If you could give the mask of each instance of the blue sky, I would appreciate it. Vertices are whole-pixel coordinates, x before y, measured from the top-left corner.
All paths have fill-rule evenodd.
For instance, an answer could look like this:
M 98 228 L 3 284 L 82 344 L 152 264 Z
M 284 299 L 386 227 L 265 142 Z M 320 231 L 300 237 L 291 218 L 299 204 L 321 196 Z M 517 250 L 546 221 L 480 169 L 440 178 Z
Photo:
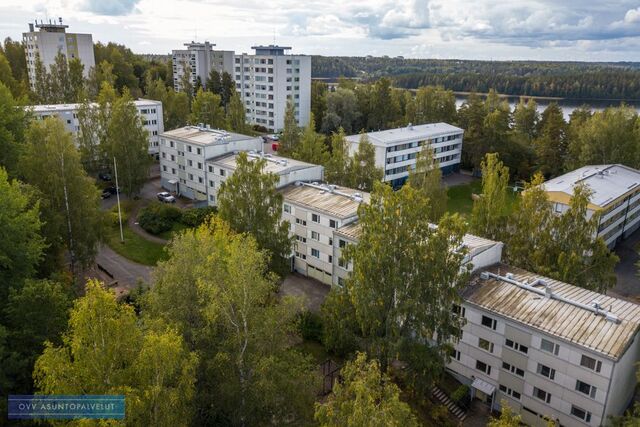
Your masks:
M 323 0 L 174 0 L 3 0 L 0 4 L 0 37 L 19 38 L 32 20 L 62 17 L 73 32 L 91 32 L 95 41 L 124 43 L 137 53 L 166 53 L 190 40 L 208 40 L 217 44 L 219 48 L 247 52 L 253 44 L 275 43 L 293 46 L 295 53 L 330 55 L 381 55 L 429 58 L 569 60 L 600 61 L 640 61 L 640 0 L 564 0 L 371 0 L 367 1 Z

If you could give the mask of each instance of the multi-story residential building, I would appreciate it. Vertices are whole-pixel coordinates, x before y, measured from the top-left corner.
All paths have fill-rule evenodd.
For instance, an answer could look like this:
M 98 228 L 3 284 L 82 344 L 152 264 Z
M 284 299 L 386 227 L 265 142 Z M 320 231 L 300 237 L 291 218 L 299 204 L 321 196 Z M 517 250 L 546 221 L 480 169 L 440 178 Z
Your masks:
M 333 271 L 333 285 L 343 286 L 345 280 L 352 270 L 353 266 L 352 263 L 348 263 L 343 259 L 342 254 L 343 249 L 349 245 L 353 244 L 357 244 L 360 236 L 361 228 L 359 222 L 352 222 L 339 228 L 334 232 L 333 243 L 333 258 L 334 262 Z M 487 239 L 467 233 L 463 238 L 463 244 L 467 251 L 466 257 L 463 261 L 464 264 L 470 264 L 473 271 L 492 265 L 500 261 L 502 255 L 503 243 Z
M 330 185 L 321 185 L 317 183 L 299 183 L 285 187 L 282 191 L 284 198 L 282 219 L 290 222 L 291 234 L 295 239 L 293 269 L 300 274 L 314 278 L 330 286 L 334 282 L 333 275 L 334 265 L 337 261 L 334 257 L 334 234 L 336 230 L 356 220 L 358 207 L 362 203 L 368 203 L 370 195 L 358 190 Z
M 177 91 L 181 90 L 181 81 L 187 67 L 190 68 L 192 86 L 195 88 L 199 79 L 202 86 L 206 88 L 206 83 L 212 69 L 216 70 L 220 73 L 226 72 L 233 77 L 233 71 L 234 51 L 214 50 L 215 45 L 207 41 L 201 43 L 193 42 L 184 44 L 187 49 L 175 50 L 172 51 L 172 61 L 174 89 Z
M 433 147 L 435 157 L 438 161 L 444 175 L 458 170 L 460 165 L 463 139 L 463 129 L 444 123 L 431 123 L 433 124 L 409 125 L 405 127 L 367 133 L 368 140 L 375 147 L 375 165 L 384 171 L 383 180 L 396 188 L 404 184 L 409 174 L 409 170 L 415 168 L 416 157 L 426 143 Z M 351 156 L 357 151 L 362 135 L 348 135 L 346 139 L 349 143 Z
M 134 102 L 145 128 L 148 132 L 149 144 L 149 154 L 157 154 L 159 151 L 159 135 L 164 131 L 163 118 L 163 109 L 161 101 L 142 99 L 134 101 Z M 48 117 L 57 117 L 62 121 L 65 126 L 66 130 L 76 135 L 79 130 L 78 111 L 81 105 L 74 102 L 74 104 L 35 105 L 25 107 L 35 118 L 41 120 Z
M 209 190 L 210 173 L 205 165 L 207 160 L 213 158 L 240 151 L 259 150 L 262 146 L 262 139 L 217 129 L 212 129 L 208 126 L 187 126 L 169 131 L 160 135 L 160 154 L 161 186 L 169 191 L 193 200 L 199 205 L 206 205 L 210 202 L 215 203 L 215 193 Z
M 25 48 L 26 62 L 29 80 L 32 90 L 35 90 L 36 70 L 36 65 L 38 58 L 42 63 L 44 69 L 48 71 L 50 66 L 55 63 L 56 57 L 60 51 L 68 60 L 76 58 L 80 60 L 84 66 L 83 75 L 87 78 L 91 68 L 95 66 L 95 59 L 92 38 L 92 34 L 66 33 L 68 26 L 62 24 L 62 18 L 59 18 L 59 22 L 52 21 L 39 23 L 29 24 L 29 32 L 23 33 L 23 41 Z
M 306 163 L 301 161 L 260 152 L 251 151 L 246 153 L 248 160 L 253 161 L 261 159 L 265 161 L 264 173 L 271 173 L 277 175 L 279 180 L 275 187 L 278 189 L 297 182 L 309 182 L 322 181 L 324 176 L 324 166 Z M 237 167 L 238 152 L 234 152 L 207 160 L 205 164 L 207 169 L 207 181 L 209 196 L 209 206 L 217 206 L 217 194 L 222 183 L 228 179 L 235 171 Z
M 271 131 L 277 132 L 283 129 L 285 109 L 289 101 L 293 103 L 296 116 L 299 126 L 304 126 L 309 122 L 311 102 L 311 57 L 303 55 L 287 55 L 284 51 L 292 48 L 271 45 L 251 47 L 256 51 L 254 55 L 244 54 L 235 56 L 234 67 L 234 76 L 237 90 L 245 106 L 247 121 L 252 124 L 263 126 Z
M 640 171 L 620 164 L 611 164 L 609 165 L 594 165 L 586 166 L 552 179 L 543 184 L 549 199 L 553 204 L 554 212 L 561 214 L 568 210 L 574 187 L 579 184 L 584 184 L 592 191 L 586 217 L 591 218 L 596 212 L 599 216 L 599 223 L 597 235 L 601 237 L 610 248 L 614 247 L 619 240 L 626 238 L 640 227 Z
M 609 416 L 622 415 L 632 398 L 636 384 L 636 364 L 640 357 L 640 305 L 587 290 L 499 263 L 476 273 L 462 294 L 463 303 L 453 309 L 466 320 L 461 340 L 456 345 L 447 369 L 461 381 L 471 386 L 472 396 L 499 410 L 502 399 L 523 416 L 521 421 L 533 426 L 545 426 L 548 419 L 562 426 L 597 426 L 606 424 Z

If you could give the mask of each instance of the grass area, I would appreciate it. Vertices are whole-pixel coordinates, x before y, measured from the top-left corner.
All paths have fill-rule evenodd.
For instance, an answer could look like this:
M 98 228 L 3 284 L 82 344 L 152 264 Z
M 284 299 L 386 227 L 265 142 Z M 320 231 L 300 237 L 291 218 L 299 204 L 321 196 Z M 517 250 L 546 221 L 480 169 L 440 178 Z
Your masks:
M 476 180 L 471 183 L 449 187 L 447 193 L 448 197 L 447 208 L 448 212 L 455 212 L 465 216 L 470 216 L 473 206 L 472 194 L 480 194 L 482 189 L 481 186 L 481 180 Z M 507 197 L 509 214 L 513 209 L 517 202 L 517 193 L 512 191 L 513 187 L 511 185 L 507 191 Z
M 309 340 L 304 340 L 295 346 L 295 350 L 296 349 L 305 354 L 311 355 L 318 364 L 325 362 L 326 360 L 330 358 L 339 363 L 335 356 L 332 356 L 327 352 L 322 344 L 315 341 Z
M 124 238 L 124 243 L 120 243 L 120 234 L 118 226 L 108 226 L 106 232 L 106 242 L 110 248 L 120 255 L 132 261 L 140 264 L 154 266 L 158 261 L 166 259 L 167 255 L 163 250 L 164 246 L 154 242 L 149 241 L 140 236 L 125 226 L 123 230 Z
M 183 231 L 190 228 L 190 227 L 180 222 L 174 222 L 171 229 L 163 232 L 157 235 L 159 237 L 167 240 L 171 240 L 174 236 Z

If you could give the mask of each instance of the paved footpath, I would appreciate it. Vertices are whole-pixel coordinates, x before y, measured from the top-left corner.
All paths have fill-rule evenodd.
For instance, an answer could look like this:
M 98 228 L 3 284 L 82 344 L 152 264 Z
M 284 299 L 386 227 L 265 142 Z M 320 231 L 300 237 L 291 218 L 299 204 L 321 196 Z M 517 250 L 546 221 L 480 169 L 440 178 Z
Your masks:
M 135 263 L 118 254 L 106 245 L 101 245 L 96 256 L 96 262 L 110 273 L 118 283 L 118 288 L 131 289 L 135 287 L 140 279 L 147 283 L 151 283 L 153 267 Z

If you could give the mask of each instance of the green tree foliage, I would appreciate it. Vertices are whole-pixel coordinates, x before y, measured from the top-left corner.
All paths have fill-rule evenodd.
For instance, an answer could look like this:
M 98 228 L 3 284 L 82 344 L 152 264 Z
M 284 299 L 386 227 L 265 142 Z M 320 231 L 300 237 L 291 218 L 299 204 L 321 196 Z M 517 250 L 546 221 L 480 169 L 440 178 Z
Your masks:
M 195 97 L 192 103 L 190 119 L 191 123 L 203 123 L 209 125 L 213 128 L 221 129 L 225 129 L 227 125 L 225 117 L 225 112 L 221 103 L 221 96 L 209 91 L 205 91 L 201 88 L 197 92 Z
M 156 283 L 149 295 L 149 314 L 175 326 L 190 348 L 201 355 L 201 362 L 198 367 L 197 399 L 197 424 L 260 425 L 267 419 L 277 425 L 283 424 L 286 417 L 292 417 L 296 424 L 305 425 L 311 419 L 317 384 L 317 369 L 309 359 L 292 350 L 291 345 L 296 338 L 296 306 L 286 298 L 278 303 L 273 294 L 275 287 L 274 276 L 267 272 L 269 254 L 260 250 L 254 238 L 248 234 L 235 234 L 223 220 L 213 217 L 195 231 L 182 234 L 169 244 L 170 259 L 158 266 Z
M 487 424 L 487 427 L 518 427 L 522 424 L 521 420 L 521 416 L 514 412 L 512 408 L 508 404 L 506 400 L 501 400 L 501 412 L 499 417 L 497 418 L 492 417 Z
M 386 129 L 397 120 L 400 118 L 400 106 L 395 103 L 391 95 L 392 90 L 391 81 L 387 78 L 381 78 L 372 86 L 369 99 L 369 108 L 367 116 L 367 128 L 374 130 Z
M 144 328 L 137 319 L 133 307 L 116 301 L 115 295 L 98 282 L 89 281 L 85 296 L 76 301 L 70 317 L 68 330 L 63 337 L 62 346 L 47 342 L 43 353 L 35 363 L 34 378 L 39 391 L 45 394 L 124 394 L 127 400 L 126 411 L 127 423 L 134 425 L 188 425 L 193 412 L 191 406 L 194 395 L 195 371 L 197 357 L 186 349 L 181 336 L 171 329 Z
M 63 249 L 69 250 L 72 272 L 76 271 L 76 266 L 87 266 L 92 262 L 95 255 L 100 234 L 100 218 L 98 193 L 92 179 L 88 178 L 82 167 L 79 155 L 73 143 L 71 134 L 66 132 L 61 121 L 55 118 L 48 118 L 43 121 L 32 122 L 26 137 L 27 144 L 20 160 L 20 170 L 27 183 L 31 184 L 39 190 L 44 225 L 42 230 L 48 246 L 47 251 L 47 265 L 56 265 L 60 260 Z
M 445 215 L 434 229 L 423 213 L 429 210 L 429 200 L 411 186 L 406 186 L 395 192 L 388 186 L 377 182 L 371 195 L 371 202 L 360 206 L 359 212 L 361 231 L 358 245 L 348 245 L 343 254 L 344 260 L 353 263 L 353 271 L 344 288 L 353 307 L 361 344 L 386 367 L 397 357 L 401 360 L 416 362 L 408 380 L 417 393 L 426 393 L 438 371 L 434 369 L 422 370 L 420 366 L 442 366 L 450 340 L 460 335 L 461 320 L 451 312 L 451 305 L 459 300 L 459 291 L 468 278 L 467 270 L 462 264 L 465 253 L 460 249 L 465 230 L 464 222 L 457 216 Z M 326 308 L 326 313 L 345 313 L 349 310 Z M 437 337 L 428 351 L 425 341 Z
M 479 166 L 485 154 L 485 150 L 483 146 L 484 119 L 487 114 L 485 105 L 481 97 L 472 92 L 461 106 L 458 112 L 459 125 L 465 130 L 464 137 L 463 161 L 466 166 L 475 167 Z
M 425 144 L 418 156 L 416 162 L 416 167 L 409 172 L 408 184 L 423 194 L 430 202 L 430 210 L 425 213 L 428 219 L 434 223 L 438 221 L 446 211 L 447 207 L 447 191 L 442 182 L 442 173 L 438 162 L 435 157 L 433 149 L 430 144 Z
M 525 98 L 521 97 L 519 102 L 516 106 L 513 113 L 513 127 L 514 131 L 526 137 L 530 141 L 536 137 L 538 123 L 540 118 L 537 109 L 537 104 L 533 98 L 531 98 L 525 103 Z
M 92 103 L 86 100 L 78 108 L 77 116 L 79 129 L 76 136 L 76 140 L 82 164 L 87 173 L 91 175 L 97 174 L 106 165 L 106 160 L 101 149 L 100 140 L 101 136 L 103 135 L 101 125 L 100 115 L 102 108 L 97 107 Z
M 418 422 L 409 405 L 400 399 L 400 389 L 391 381 L 389 377 L 381 372 L 379 364 L 376 360 L 367 361 L 366 354 L 358 353 L 354 361 L 348 362 L 342 370 L 343 383 L 336 382 L 332 393 L 325 403 L 316 403 L 315 419 L 321 427 L 364 426 L 380 427 L 395 426 L 399 427 L 418 426 Z
M 185 93 L 188 97 L 190 101 L 194 94 L 194 86 L 192 82 L 192 69 L 190 65 L 184 60 L 181 65 L 182 67 L 182 74 L 179 78 L 179 86 L 180 92 Z
M 236 84 L 233 78 L 230 74 L 225 71 L 222 73 L 221 84 L 221 93 L 220 93 L 222 100 L 223 106 L 227 107 L 232 97 L 237 94 L 236 88 Z
M 26 92 L 24 82 L 16 79 L 13 74 L 11 67 L 11 65 L 0 49 L 0 83 L 9 88 L 13 96 L 17 98 L 21 96 Z
M 599 292 L 604 292 L 616 283 L 614 268 L 619 258 L 608 250 L 602 238 L 593 238 L 598 228 L 598 214 L 587 219 L 587 209 L 591 193 L 584 185 L 575 186 L 568 210 L 559 215 L 554 214 L 550 203 L 542 186 L 543 178 L 538 173 L 523 193 L 521 201 L 515 210 L 510 221 L 507 238 L 507 257 L 512 264 L 549 277 Z
M 315 131 L 320 132 L 323 126 L 323 122 L 326 110 L 327 110 L 327 99 L 328 87 L 326 83 L 312 79 L 311 86 L 311 111 L 316 119 L 316 126 Z
M 126 87 L 134 98 L 139 98 L 142 94 L 140 87 L 143 82 L 145 67 L 146 69 L 145 61 L 135 54 L 127 47 L 111 42 L 105 45 L 99 42 L 94 44 L 95 64 L 101 64 L 105 61 L 112 66 L 111 71 L 115 78 L 114 88 L 121 94 Z M 96 87 L 99 88 L 102 82 Z
M 635 168 L 640 167 L 640 129 L 638 115 L 632 107 L 624 107 L 608 108 L 603 111 L 597 112 L 587 119 L 577 128 L 573 138 L 569 144 L 570 159 L 567 166 L 572 169 L 591 164 L 599 164 L 620 163 Z
M 345 186 L 349 186 L 350 174 L 350 167 L 349 144 L 346 140 L 344 130 L 339 127 L 338 132 L 331 134 L 331 154 L 325 166 L 325 178 L 327 182 Z
M 222 87 L 221 74 L 214 68 L 212 68 L 206 81 L 206 90 L 218 95 L 221 95 L 222 91 Z
M 36 59 L 36 80 L 35 91 L 38 102 L 45 104 L 49 104 L 72 103 L 80 101 L 85 93 L 85 81 L 83 75 L 84 66 L 79 59 L 73 59 L 69 60 L 62 52 L 58 52 L 53 63 L 47 71 L 38 56 Z
M 325 95 L 326 101 L 326 110 L 322 119 L 321 129 L 323 133 L 328 134 L 336 131 L 340 128 L 343 128 L 345 132 L 350 134 L 357 131 L 359 125 L 361 113 L 359 110 L 358 101 L 354 90 L 342 87 L 338 87 L 335 91 L 329 92 Z
M 229 126 L 230 130 L 241 134 L 246 133 L 248 127 L 246 121 L 246 115 L 245 108 L 240 97 L 236 92 L 231 97 L 229 102 L 227 106 L 226 119 Z
M 369 192 L 373 190 L 375 183 L 381 181 L 383 177 L 383 170 L 377 167 L 375 163 L 375 148 L 370 142 L 367 135 L 363 133 L 360 137 L 358 148 L 351 159 L 349 166 L 348 175 L 350 178 L 349 186 Z
M 21 284 L 23 280 L 34 275 L 38 263 L 41 259 L 45 245 L 44 239 L 40 235 L 41 225 L 39 204 L 35 198 L 32 190 L 18 181 L 9 179 L 6 171 L 0 167 L 0 219 L 3 225 L 0 229 L 0 301 L 6 301 L 10 288 Z
M 0 167 L 4 167 L 12 177 L 17 173 L 17 161 L 23 146 L 25 137 L 25 131 L 28 123 L 29 115 L 20 106 L 21 101 L 14 99 L 9 89 L 4 84 L 0 82 Z
M 508 169 L 504 166 L 497 153 L 491 153 L 486 155 L 485 159 L 482 163 L 482 192 L 477 200 L 474 201 L 470 223 L 471 231 L 475 234 L 494 240 L 501 240 L 503 236 L 507 213 L 507 197 L 509 174 Z
M 409 109 L 409 114 L 406 114 L 406 122 L 415 124 L 419 124 L 439 122 L 453 123 L 457 121 L 457 114 L 456 110 L 455 97 L 452 91 L 446 90 L 442 87 L 427 86 L 419 88 L 416 93 L 415 98 L 412 99 L 413 103 Z
M 163 102 L 163 113 L 164 129 L 171 130 L 186 125 L 188 121 L 190 113 L 189 98 L 184 92 L 175 92 L 173 87 L 167 87 L 162 79 L 147 79 L 145 91 L 145 98 L 156 100 Z
M 104 83 L 112 87 L 115 87 L 116 77 L 113 72 L 113 65 L 105 60 L 97 64 L 89 70 L 88 78 L 86 84 L 88 98 L 92 100 L 97 98 L 100 91 Z
M 562 172 L 567 156 L 567 124 L 564 119 L 562 111 L 556 103 L 551 103 L 544 111 L 539 123 L 538 136 L 533 142 L 540 166 L 540 170 L 546 175 L 558 175 Z
M 19 41 L 14 41 L 8 36 L 4 41 L 4 46 L 0 46 L 0 51 L 6 58 L 11 67 L 13 78 L 23 86 L 23 90 L 27 91 L 28 79 L 27 65 L 24 44 Z M 14 96 L 19 96 L 27 94 L 24 91 L 18 94 L 14 94 Z
M 240 153 L 237 158 L 237 167 L 233 174 L 222 184 L 218 194 L 218 204 L 219 214 L 222 219 L 228 222 L 232 229 L 240 233 L 248 233 L 252 235 L 261 249 L 267 250 L 270 257 L 270 268 L 282 277 L 288 270 L 288 258 L 291 254 L 291 247 L 292 241 L 288 234 L 289 230 L 289 223 L 281 220 L 282 212 L 282 196 L 276 189 L 279 178 L 275 175 L 264 173 L 266 159 L 249 159 L 245 153 Z
M 284 125 L 282 133 L 279 142 L 279 146 L 278 153 L 284 156 L 291 156 L 297 149 L 300 143 L 301 137 L 301 132 L 295 114 L 295 108 L 292 102 L 288 102 L 285 110 Z
M 320 134 L 315 131 L 315 120 L 312 113 L 309 122 L 303 131 L 298 146 L 293 150 L 292 155 L 293 158 L 306 162 L 314 164 L 324 164 L 327 162 L 329 155 L 325 141 L 324 135 Z

